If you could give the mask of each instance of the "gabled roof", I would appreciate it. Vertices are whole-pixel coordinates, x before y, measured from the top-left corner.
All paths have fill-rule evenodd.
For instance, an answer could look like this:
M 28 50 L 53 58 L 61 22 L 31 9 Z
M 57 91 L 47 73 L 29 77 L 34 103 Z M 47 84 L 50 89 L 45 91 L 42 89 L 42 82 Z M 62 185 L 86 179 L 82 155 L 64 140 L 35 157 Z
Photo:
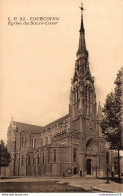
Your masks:
M 13 121 L 13 125 L 14 123 L 15 125 L 19 131 L 24 131 L 38 133 L 42 131 L 42 126 L 39 126 L 30 124 L 24 123 Z
M 54 121 L 43 127 L 41 126 L 35 125 L 24 123 L 14 121 L 12 122 L 13 126 L 15 126 L 17 130 L 24 132 L 41 133 L 40 132 L 44 131 L 54 125 L 58 123 L 62 123 L 63 121 L 69 117 L 69 114 L 66 115 Z

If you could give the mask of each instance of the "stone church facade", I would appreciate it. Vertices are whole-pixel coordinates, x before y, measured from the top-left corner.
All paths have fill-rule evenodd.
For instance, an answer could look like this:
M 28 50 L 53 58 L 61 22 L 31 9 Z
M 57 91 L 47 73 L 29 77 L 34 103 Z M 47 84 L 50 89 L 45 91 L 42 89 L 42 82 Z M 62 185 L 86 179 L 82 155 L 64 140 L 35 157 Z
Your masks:
M 81 17 L 80 33 L 78 50 L 76 56 L 75 69 L 73 78 L 71 82 L 71 87 L 69 109 L 69 113 L 61 118 L 43 127 L 39 126 L 22 123 L 11 120 L 10 125 L 8 129 L 8 144 L 7 142 L 8 149 L 11 154 L 11 162 L 9 166 L 10 175 L 25 176 L 39 175 L 40 176 L 72 176 L 74 175 L 85 176 L 89 175 L 102 177 L 105 176 L 105 153 L 105 141 L 103 136 L 101 132 L 100 124 L 101 116 L 102 116 L 100 103 L 97 110 L 95 87 L 94 86 L 94 77 L 92 77 L 89 66 L 88 57 L 88 52 L 86 48 L 85 37 L 85 32 L 83 22 L 83 13 Z

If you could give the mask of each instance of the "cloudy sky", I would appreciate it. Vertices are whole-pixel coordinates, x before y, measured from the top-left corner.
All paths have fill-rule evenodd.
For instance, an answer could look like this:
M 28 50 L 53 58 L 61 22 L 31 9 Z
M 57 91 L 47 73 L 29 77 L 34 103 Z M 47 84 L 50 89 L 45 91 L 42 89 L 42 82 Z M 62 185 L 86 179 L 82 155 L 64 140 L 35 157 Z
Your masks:
M 60 1 L 54 0 L 29 0 L 31 1 L 25 0 L 1 0 L 0 3 L 0 83 L 0 135 L 6 142 L 7 129 L 12 116 L 16 122 L 17 121 L 33 124 L 41 125 L 42 126 L 68 113 L 70 86 L 71 88 L 71 79 L 73 75 L 79 38 L 80 18 L 81 14 L 79 8 L 81 1 L 79 0 L 64 0 Z M 83 0 L 85 10 L 84 13 L 84 24 L 87 49 L 89 52 L 89 60 L 91 72 L 95 79 L 95 85 L 97 97 L 97 103 L 100 101 L 103 107 L 106 96 L 114 87 L 113 83 L 116 77 L 116 74 L 123 64 L 123 23 L 123 0 Z M 59 22 L 55 25 L 8 25 L 8 17 L 12 18 L 15 17 L 26 17 L 27 21 L 31 17 L 59 17 Z

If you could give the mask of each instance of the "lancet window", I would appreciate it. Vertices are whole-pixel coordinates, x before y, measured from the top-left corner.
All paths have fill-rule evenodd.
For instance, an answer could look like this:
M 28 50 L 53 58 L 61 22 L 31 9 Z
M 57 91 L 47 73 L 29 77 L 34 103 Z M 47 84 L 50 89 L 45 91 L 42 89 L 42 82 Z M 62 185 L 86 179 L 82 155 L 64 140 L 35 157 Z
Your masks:
M 28 156 L 28 166 L 30 166 L 30 153 Z
M 77 149 L 75 147 L 73 150 L 73 162 L 76 162 L 77 160 Z

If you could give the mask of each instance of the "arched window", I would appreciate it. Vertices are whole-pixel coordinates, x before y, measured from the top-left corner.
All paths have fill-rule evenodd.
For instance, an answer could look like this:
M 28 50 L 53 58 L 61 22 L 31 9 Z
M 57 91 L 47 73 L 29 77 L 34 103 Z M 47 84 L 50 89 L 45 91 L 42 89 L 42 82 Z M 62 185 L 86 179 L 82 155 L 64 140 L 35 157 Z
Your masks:
M 48 164 L 50 161 L 50 150 L 48 150 Z
M 74 105 L 76 102 L 76 91 L 74 89 Z
M 21 160 L 21 164 L 23 167 L 23 160 L 24 162 L 23 158 L 24 159 L 22 154 Z
M 73 162 L 76 162 L 77 160 L 77 149 L 75 147 L 73 150 Z
M 56 162 L 56 150 L 54 150 L 54 162 Z
M 33 165 L 35 165 L 35 156 L 33 154 Z
M 22 137 L 22 147 L 25 147 L 25 139 L 26 138 Z
M 48 137 L 44 138 L 46 139 L 46 146 L 48 143 Z
M 89 104 L 91 101 L 91 91 L 89 89 Z
M 28 156 L 28 166 L 30 166 L 30 153 Z
M 92 89 L 90 87 L 89 92 L 89 103 L 92 103 Z
M 85 99 L 87 103 L 88 100 L 88 90 L 86 86 L 85 93 Z
M 90 87 L 89 92 L 89 114 L 92 114 L 92 89 Z
M 40 162 L 40 155 L 38 153 L 37 158 L 37 163 L 39 166 Z
M 36 148 L 36 139 L 34 139 L 34 148 Z
M 19 153 L 18 160 L 18 166 L 20 166 L 20 155 Z
M 43 154 L 43 166 L 44 164 L 44 152 Z
M 26 146 L 26 136 L 25 138 L 25 148 Z
M 33 138 L 32 141 L 32 147 L 35 148 L 36 146 L 36 138 Z
M 78 102 L 79 96 L 78 91 L 78 87 L 77 89 L 77 104 Z
M 31 142 L 31 132 L 30 134 L 30 144 Z
M 26 137 L 22 137 L 22 147 L 26 147 Z

